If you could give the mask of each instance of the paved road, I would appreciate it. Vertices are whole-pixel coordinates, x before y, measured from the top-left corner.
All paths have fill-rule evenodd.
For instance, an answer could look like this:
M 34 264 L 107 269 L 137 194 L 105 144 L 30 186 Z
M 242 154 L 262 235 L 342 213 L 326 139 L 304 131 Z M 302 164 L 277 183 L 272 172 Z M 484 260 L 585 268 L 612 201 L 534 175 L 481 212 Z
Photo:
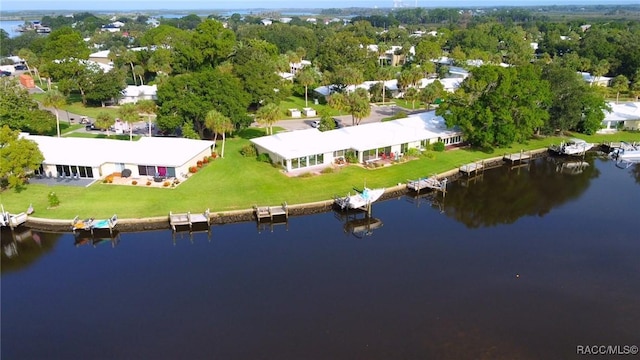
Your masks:
M 362 124 L 378 122 L 382 119 L 396 114 L 401 108 L 394 105 L 386 105 L 382 106 L 376 105 L 372 105 L 371 114 L 359 123 Z M 315 118 L 293 119 L 281 120 L 276 122 L 274 126 L 278 126 L 290 131 L 295 130 L 302 130 L 311 128 L 311 123 L 315 120 L 320 120 L 316 116 Z M 335 117 L 341 126 L 352 126 L 352 119 L 350 115 L 344 115 Z

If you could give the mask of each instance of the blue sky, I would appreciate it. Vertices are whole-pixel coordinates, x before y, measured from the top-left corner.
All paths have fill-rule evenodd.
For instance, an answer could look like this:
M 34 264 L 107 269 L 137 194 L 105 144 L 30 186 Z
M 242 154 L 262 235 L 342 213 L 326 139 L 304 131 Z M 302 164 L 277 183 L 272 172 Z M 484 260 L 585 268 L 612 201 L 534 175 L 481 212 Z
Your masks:
M 393 0 L 321 0 L 311 1 L 289 0 L 189 0 L 89 0 L 30 0 L 26 1 L 12 0 L 2 0 L 0 12 L 22 10 L 157 10 L 161 9 L 174 10 L 209 9 L 237 9 L 260 8 L 305 8 L 314 7 L 318 8 L 339 7 L 393 7 Z M 638 0 L 458 0 L 454 2 L 435 2 L 431 0 L 417 0 L 418 6 L 431 7 L 442 6 L 468 7 L 479 6 L 516 6 L 539 5 L 584 5 L 607 4 L 638 4 Z M 414 6 L 416 2 L 415 0 L 404 0 L 405 5 Z

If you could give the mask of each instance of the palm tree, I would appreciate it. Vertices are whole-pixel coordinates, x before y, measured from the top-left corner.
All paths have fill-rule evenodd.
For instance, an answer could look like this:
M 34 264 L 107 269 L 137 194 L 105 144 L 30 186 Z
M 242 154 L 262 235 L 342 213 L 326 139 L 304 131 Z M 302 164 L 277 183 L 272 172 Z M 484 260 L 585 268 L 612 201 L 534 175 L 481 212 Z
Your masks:
M 61 137 L 60 131 L 60 127 L 59 114 L 58 109 L 62 107 L 66 103 L 66 99 L 63 94 L 56 90 L 51 90 L 46 93 L 44 98 L 42 102 L 43 106 L 47 107 L 51 107 L 54 109 L 56 117 L 57 137 Z
M 128 103 L 121 106 L 118 110 L 118 114 L 122 120 L 128 123 L 130 136 L 130 141 L 132 140 L 132 136 L 133 122 L 137 120 L 139 115 L 136 105 L 131 103 Z
M 151 100 L 141 100 L 136 103 L 137 110 L 141 113 L 147 115 L 148 123 L 148 127 L 149 137 L 153 136 L 152 135 L 152 127 L 151 118 L 156 114 L 157 108 L 155 101 Z
M 121 55 L 124 62 L 129 64 L 131 69 L 132 77 L 135 85 L 137 86 L 136 72 L 134 67 L 134 63 L 136 60 L 137 56 L 135 52 L 130 50 L 125 50 Z
M 227 132 L 231 132 L 234 130 L 234 126 L 232 122 L 228 117 L 214 109 L 208 112 L 205 119 L 205 127 L 211 130 L 214 134 L 214 149 L 215 147 L 215 139 L 217 138 L 217 134 L 222 133 L 222 144 L 220 156 L 224 159 L 224 153 L 226 134 Z
M 273 135 L 273 125 L 282 115 L 280 110 L 278 106 L 273 103 L 269 103 L 258 110 L 256 114 L 256 120 L 261 124 L 265 125 L 267 128 L 267 134 Z
M 310 67 L 305 67 L 300 70 L 296 76 L 295 80 L 305 87 L 305 107 L 308 107 L 308 87 L 316 82 L 317 78 L 317 74 L 315 69 Z
M 395 76 L 395 71 L 393 68 L 387 67 L 380 67 L 377 71 L 377 75 L 381 82 L 382 86 L 382 102 L 384 105 L 385 101 L 386 89 L 385 82 L 394 78 Z

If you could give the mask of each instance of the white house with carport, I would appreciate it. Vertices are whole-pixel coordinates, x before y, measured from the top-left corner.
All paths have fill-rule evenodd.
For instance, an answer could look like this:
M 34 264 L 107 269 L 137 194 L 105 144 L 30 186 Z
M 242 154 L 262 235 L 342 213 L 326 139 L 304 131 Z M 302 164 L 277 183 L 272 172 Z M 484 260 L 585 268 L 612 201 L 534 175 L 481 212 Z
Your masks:
M 299 171 L 312 171 L 331 166 L 337 159 L 344 159 L 348 151 L 352 151 L 361 163 L 365 163 L 382 159 L 393 159 L 401 157 L 411 148 L 424 149 L 430 144 L 442 142 L 446 145 L 453 145 L 461 143 L 463 139 L 460 131 L 446 127 L 443 118 L 435 115 L 434 110 L 396 120 L 348 127 L 322 132 L 317 129 L 312 129 L 282 133 L 251 139 L 259 154 L 268 154 L 273 162 L 279 164 L 286 172 Z
M 605 116 L 603 123 L 603 128 L 600 132 L 607 132 L 614 131 L 618 129 L 635 130 L 640 130 L 640 102 L 635 102 L 621 103 L 617 104 L 613 102 L 607 102 L 611 109 L 610 111 L 604 110 Z
M 132 178 L 160 176 L 168 178 L 175 177 L 182 178 L 188 173 L 191 166 L 197 166 L 197 162 L 211 155 L 214 145 L 212 141 L 186 139 L 182 138 L 144 137 L 136 141 L 105 139 L 62 137 L 52 137 L 26 134 L 22 134 L 23 138 L 34 141 L 44 156 L 44 160 L 36 174 L 49 177 L 57 177 L 99 179 L 114 173 L 121 173 L 126 169 L 130 169 Z

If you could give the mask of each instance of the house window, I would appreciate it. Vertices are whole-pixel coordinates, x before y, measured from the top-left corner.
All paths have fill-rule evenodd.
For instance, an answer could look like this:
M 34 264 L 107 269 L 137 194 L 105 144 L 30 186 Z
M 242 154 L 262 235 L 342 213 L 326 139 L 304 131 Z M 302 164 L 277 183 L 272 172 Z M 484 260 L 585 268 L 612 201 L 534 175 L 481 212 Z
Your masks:
M 299 166 L 300 168 L 307 167 L 307 157 L 300 157 L 299 160 L 300 166 Z
M 405 143 L 401 144 L 401 153 L 406 153 L 408 150 L 408 143 Z
M 291 168 L 294 169 L 298 169 L 299 167 L 299 159 L 297 158 L 293 158 L 291 161 Z
M 420 144 L 423 149 L 427 149 L 430 143 L 430 140 L 428 139 L 423 139 L 425 140 L 421 140 Z
M 377 149 L 371 149 L 363 152 L 363 161 L 366 161 L 371 160 L 377 158 Z
M 315 166 L 317 164 L 316 161 L 316 155 L 314 154 L 315 155 L 311 155 L 308 157 L 309 165 L 310 166 Z
M 334 151 L 333 156 L 335 158 L 343 157 L 345 156 L 345 152 L 347 151 L 343 150 L 337 150 L 339 151 Z
M 324 164 L 324 154 L 317 154 L 316 157 L 317 164 Z

